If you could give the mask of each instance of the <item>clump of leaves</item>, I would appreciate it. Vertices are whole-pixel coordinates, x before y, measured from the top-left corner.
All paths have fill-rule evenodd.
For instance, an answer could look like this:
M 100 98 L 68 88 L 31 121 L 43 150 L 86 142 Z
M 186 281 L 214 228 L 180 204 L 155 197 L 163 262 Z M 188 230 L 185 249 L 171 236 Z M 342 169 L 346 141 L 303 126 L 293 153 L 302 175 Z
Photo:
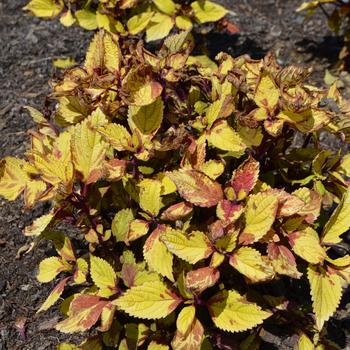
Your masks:
M 60 16 L 60 22 L 65 26 L 70 26 L 77 22 L 82 27 L 88 30 L 94 30 L 98 28 L 104 29 L 110 32 L 123 34 L 127 33 L 135 35 L 146 31 L 146 41 L 153 41 L 165 38 L 173 29 L 184 30 L 191 30 L 194 23 L 204 24 L 210 22 L 216 22 L 222 19 L 226 15 L 227 11 L 225 8 L 218 4 L 209 0 L 182 1 L 170 0 L 100 0 L 96 3 L 90 0 L 77 1 L 75 0 L 31 0 L 24 9 L 28 10 L 37 17 L 52 18 Z
M 38 127 L 30 132 L 32 142 L 25 159 L 7 157 L 1 162 L 0 195 L 11 201 L 23 194 L 26 209 L 41 201 L 52 201 L 51 211 L 35 220 L 23 233 L 37 240 L 49 239 L 58 253 L 41 261 L 37 278 L 42 284 L 56 279 L 56 285 L 38 312 L 45 311 L 65 296 L 59 308 L 65 317 L 55 328 L 64 333 L 81 332 L 94 328 L 97 334 L 80 345 L 60 344 L 59 349 L 101 349 L 107 347 L 122 349 L 227 349 L 225 343 L 247 349 L 258 348 L 265 328 L 272 324 L 296 336 L 296 349 L 325 348 L 329 343 L 325 323 L 337 310 L 344 288 L 350 281 L 350 255 L 337 256 L 334 249 L 342 242 L 342 235 L 350 228 L 350 154 L 324 149 L 322 141 L 328 133 L 345 139 L 337 122 L 349 120 L 349 104 L 341 98 L 335 86 L 326 91 L 306 84 L 308 71 L 292 66 L 281 69 L 271 55 L 262 60 L 253 60 L 246 56 L 234 58 L 224 53 L 219 54 L 215 62 L 191 55 L 192 41 L 187 32 L 168 37 L 158 53 L 147 52 L 141 41 L 125 40 L 104 31 L 94 36 L 83 65 L 67 71 L 63 79 L 53 85 L 53 96 L 58 103 L 55 113 L 44 113 L 28 108 Z M 62 223 L 71 225 L 75 230 L 62 231 Z
M 339 54 L 339 58 L 341 63 L 341 67 L 344 68 L 345 59 L 349 58 L 350 48 L 350 3 L 346 1 L 332 0 L 322 0 L 310 1 L 310 0 L 303 3 L 296 11 L 306 11 L 307 15 L 309 16 L 316 12 L 314 10 L 320 9 L 324 13 L 327 18 L 329 27 L 332 31 L 338 35 L 342 36 L 344 42 L 344 46 Z

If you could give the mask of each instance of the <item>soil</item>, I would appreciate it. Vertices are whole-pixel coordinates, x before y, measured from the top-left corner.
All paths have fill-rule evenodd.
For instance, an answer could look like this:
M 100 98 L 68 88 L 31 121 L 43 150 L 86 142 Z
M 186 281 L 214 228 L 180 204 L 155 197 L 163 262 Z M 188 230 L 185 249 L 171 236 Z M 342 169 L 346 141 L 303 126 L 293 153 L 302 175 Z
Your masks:
M 65 29 L 56 21 L 45 21 L 25 15 L 21 9 L 25 4 L 26 0 L 0 0 L 0 159 L 8 155 L 22 157 L 28 146 L 28 138 L 26 132 L 33 124 L 23 106 L 27 105 L 42 108 L 45 102 L 45 97 L 49 90 L 48 80 L 58 74 L 52 66 L 52 59 L 64 56 L 74 58 L 80 62 L 92 34 L 77 27 Z M 328 31 L 324 17 L 320 14 L 305 22 L 303 16 L 295 13 L 295 9 L 303 0 L 220 0 L 232 12 L 229 19 L 240 27 L 240 34 L 227 34 L 216 32 L 201 36 L 212 56 L 221 51 L 225 51 L 235 56 L 247 53 L 254 58 L 261 58 L 269 51 L 274 51 L 280 64 L 297 64 L 314 68 L 310 79 L 314 84 L 323 85 L 323 76 L 326 69 L 334 66 L 342 43 Z M 78 340 L 77 336 L 64 335 L 50 329 L 57 320 L 56 309 L 36 316 L 36 311 L 47 296 L 53 285 L 40 285 L 35 278 L 38 262 L 52 253 L 51 247 L 43 243 L 27 254 L 18 255 L 19 248 L 28 246 L 31 240 L 23 236 L 22 229 L 48 208 L 42 205 L 29 212 L 23 212 L 21 200 L 9 203 L 0 198 L 0 350 L 40 350 L 53 349 L 61 341 Z M 329 332 L 342 349 L 350 348 L 350 300 L 347 294 L 343 299 L 342 306 L 333 321 L 329 322 Z M 292 339 L 275 334 L 271 331 L 265 333 L 265 349 L 292 349 Z M 25 319 L 25 337 L 16 329 L 16 324 Z

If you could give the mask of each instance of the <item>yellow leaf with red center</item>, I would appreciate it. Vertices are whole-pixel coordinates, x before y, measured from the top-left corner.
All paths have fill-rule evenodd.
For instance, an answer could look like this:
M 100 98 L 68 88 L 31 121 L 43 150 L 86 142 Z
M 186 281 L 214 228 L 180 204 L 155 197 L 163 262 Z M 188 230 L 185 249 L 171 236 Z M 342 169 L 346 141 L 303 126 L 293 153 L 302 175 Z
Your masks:
M 71 302 L 69 312 L 69 317 L 56 325 L 55 329 L 60 331 L 66 333 L 82 332 L 87 330 L 94 326 L 99 319 L 104 308 L 109 301 L 99 299 L 100 297 L 92 295 L 79 295 Z
M 108 262 L 101 258 L 91 255 L 90 260 L 90 274 L 92 279 L 94 283 L 100 290 L 99 295 L 104 297 L 108 297 L 116 293 L 116 287 L 118 280 L 115 272 L 113 268 Z
M 253 283 L 260 282 L 272 279 L 274 276 L 274 272 L 267 258 L 262 256 L 258 251 L 252 248 L 248 247 L 242 247 L 236 251 L 232 254 L 229 261 L 231 266 L 232 266 L 251 281 Z
M 149 229 L 149 223 L 144 220 L 136 219 L 132 221 L 131 221 L 129 225 L 129 230 L 127 236 L 124 243 L 128 244 L 133 241 L 147 234 Z
M 201 294 L 205 290 L 215 285 L 218 281 L 220 277 L 220 272 L 216 268 L 210 267 L 204 267 L 194 270 L 190 271 L 186 274 L 185 281 L 185 285 L 186 289 L 194 294 Z
M 70 271 L 72 268 L 72 266 L 58 257 L 50 257 L 50 258 L 43 259 L 39 265 L 39 272 L 37 276 L 38 281 L 42 283 L 50 282 L 51 281 L 61 272 L 66 271 Z
M 38 175 L 37 170 L 30 165 L 30 164 L 23 160 L 11 157 L 7 157 L 0 162 L 0 195 L 10 201 L 14 200 L 24 191 L 26 206 L 28 207 L 32 206 L 36 201 L 44 192 L 46 189 L 46 185 L 43 181 L 31 179 L 31 175 Z
M 334 273 L 331 273 L 320 267 L 309 266 L 308 271 L 308 278 L 310 285 L 313 308 L 316 318 L 316 323 L 318 330 L 322 329 L 324 324 L 335 312 L 340 302 L 342 294 L 342 287 L 343 281 L 341 277 Z
M 165 244 L 160 240 L 160 236 L 166 229 L 165 225 L 160 225 L 153 231 L 147 239 L 143 247 L 143 252 L 144 258 L 148 265 L 150 270 L 156 271 L 156 272 L 174 282 L 173 271 L 172 273 L 173 265 L 173 256 L 171 252 L 167 248 Z
M 232 202 L 228 200 L 223 200 L 218 203 L 216 210 L 216 214 L 218 218 L 222 221 L 224 225 L 228 225 L 233 223 L 238 220 L 244 211 L 244 209 L 242 205 L 235 204 Z
M 192 213 L 193 209 L 192 204 L 191 204 L 187 202 L 181 202 L 173 205 L 167 208 L 161 215 L 161 220 L 170 221 L 174 221 L 179 220 L 186 217 L 187 216 Z
M 308 262 L 312 264 L 318 264 L 322 263 L 326 256 L 326 251 L 322 248 L 318 234 L 315 230 L 310 227 L 305 228 L 305 229 L 288 234 L 288 239 L 291 246 L 294 252 L 299 256 Z
M 160 238 L 165 244 L 170 252 L 171 252 L 180 258 L 192 264 L 194 264 L 203 259 L 208 258 L 212 254 L 214 250 L 212 245 L 207 236 L 202 232 L 198 231 L 194 231 L 188 235 L 183 232 L 179 230 L 175 230 L 168 227 L 165 232 L 161 234 Z
M 280 91 L 272 77 L 265 71 L 261 76 L 256 88 L 254 99 L 255 103 L 261 108 L 263 108 L 271 112 L 274 110 L 278 103 L 280 95 Z
M 254 188 L 256 184 L 258 179 L 260 166 L 258 162 L 250 156 L 244 163 L 242 163 L 234 173 L 230 181 L 230 185 L 234 192 L 234 198 L 231 200 L 242 200 L 247 197 L 247 196 Z
M 271 316 L 271 313 L 263 310 L 256 304 L 248 301 L 247 299 L 234 290 L 223 290 L 212 297 L 208 302 L 209 311 L 216 327 L 225 331 L 234 332 L 239 332 L 251 329 L 260 324 L 267 318 Z
M 297 270 L 297 266 L 295 258 L 291 251 L 286 247 L 282 245 L 272 242 L 268 244 L 268 255 L 270 259 L 272 265 L 276 273 L 298 279 L 303 275 Z
M 181 197 L 193 204 L 202 207 L 211 207 L 217 204 L 223 197 L 223 193 L 220 184 L 212 180 L 201 172 L 194 170 L 188 170 L 183 169 L 167 173 L 167 176 L 174 182 Z
M 112 303 L 117 306 L 117 307 L 132 316 L 147 319 L 160 319 L 165 317 L 175 310 L 178 305 L 182 303 L 182 299 L 178 296 L 163 283 L 164 282 L 156 282 L 146 283 L 142 285 L 133 287 L 129 289 L 121 296 Z
M 157 216 L 161 207 L 161 182 L 157 180 L 149 179 L 144 179 L 137 184 L 140 190 L 139 195 L 139 204 L 142 209 L 153 216 Z
M 76 125 L 73 130 L 72 141 L 72 148 L 73 162 L 76 170 L 80 172 L 82 176 L 82 180 L 87 184 L 95 182 L 103 175 L 104 169 L 104 164 L 106 149 L 106 144 L 103 140 L 101 135 L 94 129 L 99 120 L 97 115 L 92 115 L 81 123 Z
M 342 200 L 338 206 L 325 226 L 322 238 L 322 242 L 326 244 L 335 244 L 340 242 L 341 238 L 340 236 L 350 228 L 350 188 L 344 194 Z
M 272 225 L 275 220 L 278 206 L 278 199 L 275 195 L 265 192 L 261 192 L 254 195 L 250 195 L 248 199 L 246 208 L 245 213 L 245 227 L 239 238 L 239 241 L 244 244 L 250 244 L 257 241 L 263 237 L 270 229 Z
M 173 339 L 171 343 L 173 349 L 180 350 L 195 350 L 200 349 L 203 341 L 204 335 L 204 329 L 202 325 L 198 319 L 194 317 L 194 319 L 188 330 L 184 336 L 179 330 L 177 330 Z
M 303 187 L 291 193 L 305 202 L 305 206 L 299 210 L 298 209 L 298 214 L 302 216 L 305 216 L 305 221 L 311 224 L 312 223 L 317 219 L 320 214 L 321 206 L 322 202 L 322 198 L 317 192 L 304 187 Z
M 143 106 L 148 105 L 156 101 L 157 98 L 162 94 L 163 88 L 161 84 L 156 81 L 152 79 L 152 73 L 149 67 L 145 67 L 141 66 L 141 67 L 131 70 L 125 78 L 123 82 L 123 88 L 129 96 L 129 103 L 133 105 L 139 106 Z
M 62 132 L 58 137 L 53 144 L 51 152 L 44 154 L 40 154 L 36 152 L 29 153 L 32 159 L 35 166 L 41 174 L 43 179 L 54 186 L 58 186 L 60 183 L 67 184 L 67 185 L 71 183 L 73 178 L 73 171 L 71 151 L 71 134 L 68 132 Z
M 278 199 L 279 205 L 278 203 L 277 217 L 288 217 L 298 213 L 301 210 L 305 207 L 305 202 L 297 196 L 292 194 L 290 194 L 283 190 L 273 189 L 272 189 L 267 191 L 267 192 L 275 195 Z
M 231 152 L 238 153 L 242 153 L 246 149 L 246 145 L 245 145 L 237 132 L 228 124 L 226 120 L 218 120 L 213 126 L 209 132 L 208 131 L 207 139 L 210 145 L 221 150 Z
M 60 297 L 63 292 L 66 285 L 70 277 L 67 277 L 58 283 L 51 292 L 50 294 L 37 312 L 37 313 L 48 310 L 51 306 L 55 304 Z

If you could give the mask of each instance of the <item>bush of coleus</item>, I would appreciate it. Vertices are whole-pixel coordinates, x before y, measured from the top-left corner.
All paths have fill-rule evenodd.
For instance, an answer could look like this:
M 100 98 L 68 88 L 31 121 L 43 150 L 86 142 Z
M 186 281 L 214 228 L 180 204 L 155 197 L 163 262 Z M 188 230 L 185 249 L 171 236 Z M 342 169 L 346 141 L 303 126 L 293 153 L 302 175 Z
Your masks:
M 345 59 L 349 59 L 350 41 L 350 2 L 346 0 L 309 0 L 302 3 L 296 11 L 305 11 L 308 16 L 312 15 L 317 9 L 321 10 L 327 18 L 328 26 L 335 34 L 342 36 L 343 42 L 343 47 L 339 54 L 339 58 L 342 69 L 345 63 Z
M 349 104 L 342 99 L 335 86 L 324 91 L 305 83 L 309 71 L 293 66 L 281 68 L 270 54 L 262 60 L 253 60 L 246 56 L 234 58 L 224 53 L 218 55 L 215 62 L 201 56 L 190 56 L 193 44 L 190 34 L 183 32 L 166 39 L 161 49 L 155 54 L 146 50 L 142 43 L 100 31 L 95 36 L 89 47 L 84 65 L 66 71 L 62 80 L 54 83 L 52 97 L 58 100 L 55 113 L 43 113 L 28 107 L 37 127 L 30 131 L 31 145 L 24 159 L 9 157 L 2 160 L 0 171 L 0 195 L 11 201 L 22 195 L 27 209 L 41 201 L 50 201 L 52 205 L 50 212 L 36 219 L 23 233 L 37 240 L 50 240 L 58 253 L 41 261 L 37 277 L 41 283 L 55 282 L 55 287 L 40 308 L 40 313 L 59 303 L 63 318 L 55 327 L 65 333 L 90 331 L 90 337 L 80 345 L 62 343 L 57 349 L 145 349 L 154 350 L 259 348 L 264 329 L 274 326 L 294 337 L 296 350 L 338 348 L 327 337 L 326 323 L 339 306 L 342 294 L 350 279 L 350 256 L 336 256 L 334 250 L 350 226 L 350 154 L 322 147 L 322 139 L 328 134 L 334 134 L 344 141 L 348 138 L 342 131 L 350 115 Z
M 77 22 L 82 27 L 88 30 L 93 30 L 101 28 L 113 33 L 130 34 L 136 35 L 142 32 L 146 32 L 146 41 L 152 41 L 164 38 L 174 29 L 183 30 L 190 30 L 195 22 L 201 24 L 212 22 L 216 22 L 222 19 L 228 11 L 222 6 L 210 0 L 107 0 L 90 1 L 92 0 L 31 0 L 24 8 L 36 16 L 47 18 L 52 18 L 60 16 L 60 22 L 65 26 L 70 26 Z

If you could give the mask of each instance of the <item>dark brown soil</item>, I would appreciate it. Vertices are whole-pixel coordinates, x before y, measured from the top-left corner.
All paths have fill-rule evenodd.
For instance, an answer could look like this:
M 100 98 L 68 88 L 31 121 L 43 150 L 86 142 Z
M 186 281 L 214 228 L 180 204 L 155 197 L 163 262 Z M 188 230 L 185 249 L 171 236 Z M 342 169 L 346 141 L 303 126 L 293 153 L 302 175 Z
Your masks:
M 45 96 L 49 90 L 48 81 L 55 73 L 52 67 L 52 58 L 64 56 L 73 57 L 80 62 L 91 34 L 76 27 L 67 29 L 55 22 L 48 22 L 24 15 L 21 9 L 25 4 L 26 0 L 0 0 L 0 159 L 8 155 L 21 157 L 28 146 L 26 132 L 33 124 L 22 106 L 30 105 L 42 108 L 45 101 Z M 314 71 L 311 80 L 321 86 L 325 69 L 335 64 L 342 43 L 327 30 L 323 16 L 315 16 L 305 24 L 301 15 L 295 14 L 294 10 L 303 1 L 299 0 L 220 0 L 234 12 L 230 19 L 239 25 L 241 33 L 232 35 L 214 32 L 204 37 L 207 47 L 213 56 L 221 50 L 236 55 L 247 53 L 256 58 L 260 58 L 270 50 L 274 51 L 281 65 L 293 63 L 313 67 Z M 8 203 L 0 198 L 0 350 L 32 349 L 36 350 L 55 349 L 55 345 L 60 341 L 68 341 L 75 338 L 47 329 L 56 321 L 57 313 L 53 311 L 40 315 L 34 314 L 48 294 L 52 285 L 40 285 L 35 278 L 38 261 L 51 254 L 51 247 L 42 244 L 36 249 L 16 260 L 17 251 L 31 241 L 22 235 L 22 229 L 48 208 L 43 205 L 30 212 L 23 212 L 21 202 Z M 348 310 L 350 306 L 345 300 L 335 320 L 330 323 L 330 330 L 334 338 L 342 348 L 350 347 Z M 276 336 L 271 333 L 266 334 L 265 349 L 292 349 L 290 339 Z M 15 326 L 16 319 L 21 317 L 26 318 L 26 339 L 21 337 Z

